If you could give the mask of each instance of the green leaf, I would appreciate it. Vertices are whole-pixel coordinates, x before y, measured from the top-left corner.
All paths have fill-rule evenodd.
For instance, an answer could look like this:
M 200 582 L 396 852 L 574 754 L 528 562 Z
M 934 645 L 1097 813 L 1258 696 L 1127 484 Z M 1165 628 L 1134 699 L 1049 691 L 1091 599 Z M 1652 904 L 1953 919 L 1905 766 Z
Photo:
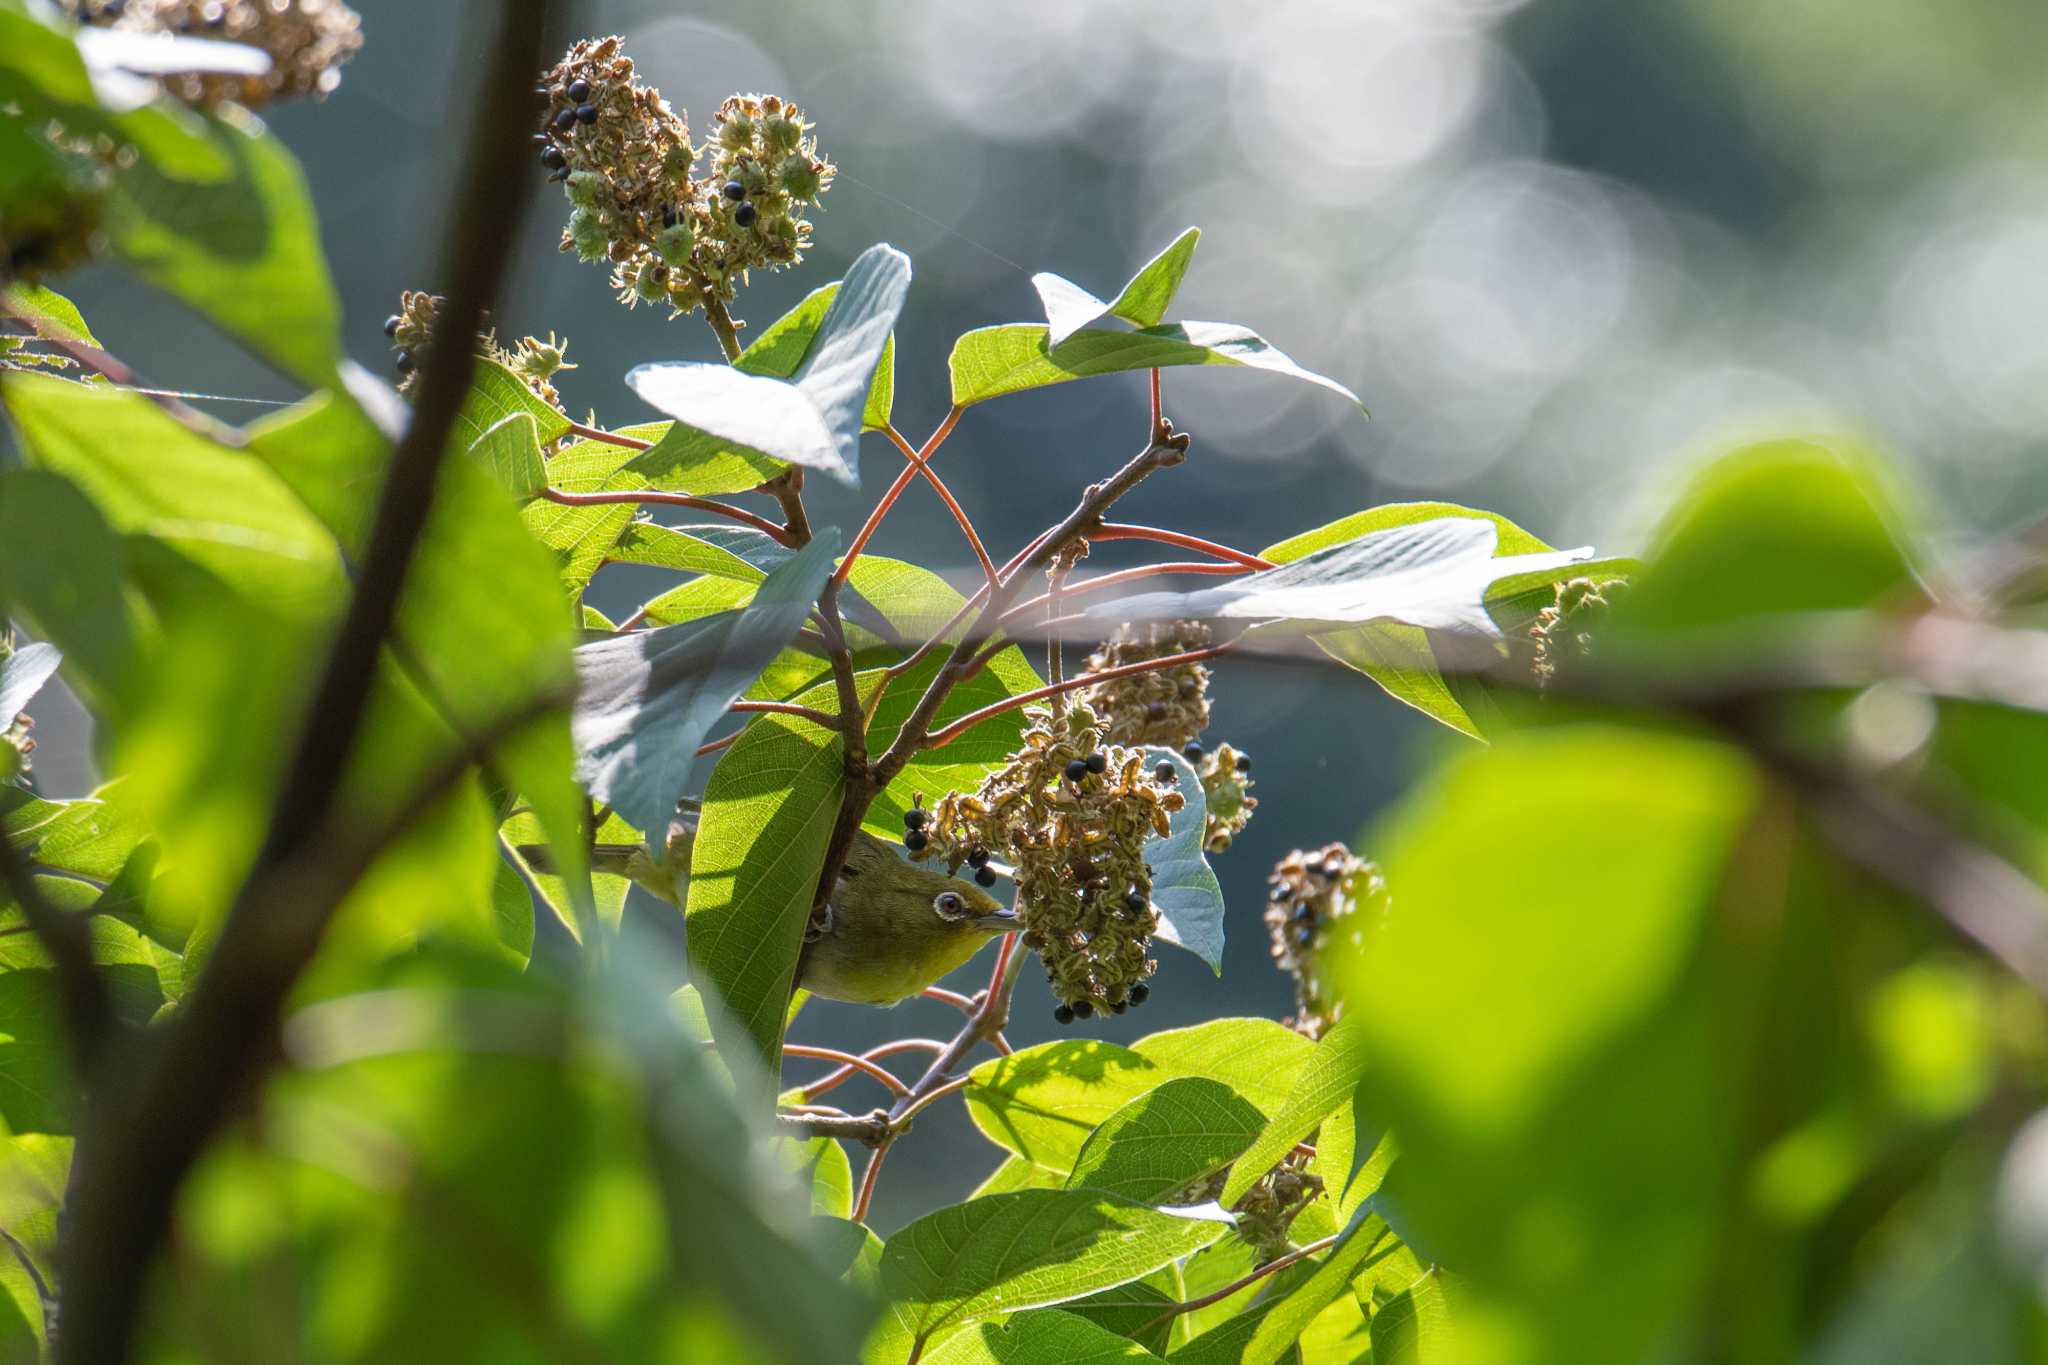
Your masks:
M 534 420 L 525 414 L 513 414 L 506 417 L 485 431 L 467 450 L 468 457 L 480 463 L 510 492 L 528 497 L 546 486 L 547 475 Z
M 1259 1135 L 1266 1122 L 1261 1112 L 1221 1083 L 1203 1077 L 1184 1077 L 1168 1081 L 1122 1106 L 1099 1125 L 1083 1144 L 1067 1181 L 1068 1188 L 1095 1188 L 1144 1203 L 1157 1203 L 1236 1160 Z
M 87 343 L 96 347 L 100 344 L 71 300 L 41 285 L 18 280 L 0 290 L 0 308 L 19 317 L 25 317 L 33 323 L 39 333 Z
M 580 593 L 613 553 L 617 543 L 633 524 L 639 509 L 630 502 L 570 506 L 541 497 L 525 503 L 520 515 L 530 532 L 556 555 L 562 587 L 571 594 Z M 635 452 L 631 448 L 589 440 L 565 446 L 545 463 L 548 486 L 563 492 L 623 491 L 641 488 L 645 480 L 627 470 Z M 646 437 L 658 429 L 650 427 L 624 428 L 625 434 Z
M 1352 1096 L 1364 1074 L 1365 1055 L 1363 1030 L 1348 1020 L 1341 1020 L 1319 1041 L 1287 1101 L 1253 1145 L 1234 1166 L 1218 1202 L 1233 1206 L 1250 1188 Z M 1341 1188 L 1329 1191 L 1333 1199 L 1342 1194 Z
M 710 526 L 677 528 L 649 522 L 634 522 L 623 532 L 609 557 L 611 561 L 730 579 L 745 583 L 759 583 L 766 575 L 765 570 L 721 544 L 710 533 L 724 529 Z M 752 533 L 772 545 L 773 541 L 759 533 Z
M 109 197 L 107 229 L 112 245 L 134 271 L 229 331 L 252 351 L 318 388 L 338 388 L 341 352 L 338 298 L 328 275 L 313 208 L 297 162 L 255 118 L 228 104 L 203 125 L 201 135 L 228 170 L 225 177 L 199 179 L 145 157 L 115 171 Z
M 1207 811 L 1199 774 L 1181 753 L 1159 746 L 1146 749 L 1148 767 L 1164 761 L 1175 769 L 1185 806 L 1170 815 L 1168 837 L 1147 839 L 1144 854 L 1152 875 L 1151 900 L 1160 917 L 1156 938 L 1196 954 L 1220 977 L 1224 939 L 1224 905 L 1221 887 L 1205 856 Z
M 73 676 L 83 681 L 91 698 L 103 702 L 127 676 L 136 652 L 134 616 L 121 582 L 122 547 L 99 510 L 69 479 L 39 470 L 0 471 L 0 575 L 0 599 L 11 616 L 30 624 L 69 655 Z
M 985 1322 L 976 1331 L 955 1333 L 923 1358 L 933 1365 L 1104 1365 L 1108 1362 L 1146 1362 L 1160 1359 L 1142 1346 L 1070 1312 L 1051 1308 L 1014 1315 L 1004 1323 Z
M 842 1145 L 834 1139 L 820 1137 L 802 1141 L 785 1138 L 777 1140 L 776 1149 L 787 1167 L 810 1191 L 810 1211 L 813 1215 L 843 1220 L 851 1217 L 852 1189 L 850 1164 Z
M 883 1282 L 901 1333 L 920 1344 L 982 1317 L 1056 1304 L 1137 1278 L 1216 1240 L 1228 1229 L 1226 1222 L 1168 1214 L 1094 1190 L 1027 1191 L 991 1196 L 939 1210 L 910 1224 L 890 1239 L 882 1260 Z
M 714 1030 L 728 1016 L 750 1042 L 771 1078 L 778 1069 L 783 1028 L 801 943 L 845 782 L 841 736 L 797 717 L 769 713 L 752 722 L 711 773 L 691 860 L 687 910 L 689 954 L 698 985 L 718 994 L 729 1013 L 714 1016 Z M 799 703 L 831 712 L 837 695 L 829 682 L 798 698 Z M 720 1035 L 721 1051 L 734 1052 L 736 1039 Z
M 1374 1313 L 1369 1326 L 1373 1365 L 1435 1365 L 1439 1362 L 1458 1359 L 1453 1319 L 1442 1274 L 1433 1270 L 1398 1294 Z
M 1225 1019 L 1153 1035 L 1128 1048 L 1092 1040 L 1064 1040 L 1025 1049 L 976 1067 L 964 1094 L 970 1117 L 992 1142 L 1065 1179 L 1093 1130 L 1124 1104 L 1179 1076 L 1199 1076 L 1222 1083 L 1267 1115 L 1278 1111 L 1314 1047 L 1308 1040 L 1269 1019 Z
M 1179 1305 L 1179 1265 L 1171 1264 L 1147 1276 L 1065 1303 L 1059 1311 L 1076 1315 L 1156 1354 L 1163 1355 L 1168 1349 L 1179 1316 L 1171 1311 Z
M 805 359 L 842 284 L 838 280 L 815 289 L 788 312 L 762 330 L 733 363 L 747 372 L 781 378 L 793 377 Z M 894 354 L 893 335 L 886 341 L 865 401 L 863 428 L 877 431 L 889 423 L 893 398 Z
M 1109 315 L 1142 329 L 1160 323 L 1184 276 L 1201 232 L 1192 226 L 1130 279 L 1114 303 L 1107 304 L 1056 274 L 1041 272 L 1031 277 L 1045 307 L 1050 330 L 1049 344 L 1056 348 L 1080 330 Z
M 1470 1275 L 1476 1294 L 1518 1358 L 1640 1359 L 1694 1300 L 1737 1187 L 1733 1146 L 1743 1134 L 1763 967 L 1749 955 L 1775 950 L 1779 935 L 1745 935 L 1716 911 L 1734 886 L 1744 914 L 1771 914 L 1777 851 L 1760 866 L 1730 865 L 1757 798 L 1757 779 L 1740 754 L 1698 739 L 1579 724 L 1521 734 L 1447 765 L 1378 837 L 1394 910 L 1370 928 L 1347 985 L 1345 1021 L 1365 1035 L 1373 1109 L 1401 1139 L 1401 1155 L 1374 1204 L 1393 1193 L 1408 1226 L 1427 1231 L 1429 1255 Z M 1626 1257 L 1603 1256 L 1595 1248 L 1624 1245 Z
M 1188 365 L 1220 365 L 1250 367 L 1287 375 L 1330 389 L 1357 404 L 1357 398 L 1344 386 L 1302 368 L 1251 330 L 1233 324 L 1185 322 L 1148 327 L 1134 332 L 1082 331 L 1058 347 L 1048 346 L 1048 327 L 1032 324 L 1009 324 L 971 331 L 958 338 L 950 359 L 953 403 L 964 406 L 1012 393 L 1103 374 Z
M 840 536 L 826 527 L 798 554 L 766 577 L 748 608 L 695 622 L 633 632 L 584 645 L 575 652 L 580 687 L 571 725 L 579 756 L 576 772 L 593 794 L 658 843 L 664 836 L 695 765 L 695 750 L 730 707 L 801 627 L 834 566 Z
M 1363 1208 L 1309 1275 L 1270 1301 L 1238 1360 L 1243 1365 L 1272 1365 L 1286 1355 L 1313 1321 L 1340 1296 L 1349 1290 L 1352 1280 L 1369 1257 L 1395 1240 L 1384 1221 Z
M 7 1359 L 38 1360 L 45 1324 L 45 1309 L 36 1281 L 53 1292 L 58 1282 L 56 1268 L 59 1217 L 69 1176 L 73 1144 L 67 1137 L 27 1134 L 0 1140 L 0 1228 L 8 1237 L 7 1251 L 0 1253 L 20 1274 L 6 1274 L 6 1287 L 19 1317 L 0 1336 L 0 1350 L 8 1351 Z
M 475 358 L 470 388 L 451 430 L 451 439 L 457 449 L 470 449 L 510 418 L 525 417 L 532 421 L 538 445 L 549 446 L 570 433 L 571 421 L 560 411 L 545 401 L 512 370 L 495 360 L 482 356 Z M 513 488 L 514 492 L 531 493 L 532 488 Z
M 1147 593 L 1090 607 L 1083 615 L 1098 620 L 1120 620 L 1211 617 L 1275 622 L 1290 629 L 1310 630 L 1385 620 L 1499 641 L 1502 633 L 1485 607 L 1488 588 L 1499 578 L 1560 568 L 1591 556 L 1590 548 L 1495 557 L 1499 532 L 1489 520 L 1442 518 L 1376 532 L 1328 546 L 1271 569 L 1258 571 L 1207 589 Z
M 629 372 L 626 382 L 647 402 L 686 425 L 717 440 L 772 460 L 818 469 L 848 484 L 857 483 L 858 447 L 871 385 L 911 279 L 908 257 L 885 245 L 876 245 L 854 260 L 794 375 L 787 382 L 723 364 L 670 363 L 641 365 Z

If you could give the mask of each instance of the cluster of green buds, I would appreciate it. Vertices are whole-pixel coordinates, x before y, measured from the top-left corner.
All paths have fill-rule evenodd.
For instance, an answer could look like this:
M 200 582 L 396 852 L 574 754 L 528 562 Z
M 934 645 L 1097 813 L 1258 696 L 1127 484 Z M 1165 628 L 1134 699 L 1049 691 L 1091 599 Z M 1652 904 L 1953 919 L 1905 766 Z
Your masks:
M 1323 1179 L 1307 1170 L 1309 1154 L 1298 1147 L 1251 1187 L 1229 1211 L 1235 1216 L 1235 1233 L 1254 1249 L 1259 1265 L 1277 1259 L 1289 1250 L 1289 1232 L 1294 1221 L 1324 1189 Z M 1171 1205 L 1184 1206 L 1212 1203 L 1221 1197 L 1232 1168 L 1227 1167 L 1175 1193 L 1166 1202 Z
M 1542 609 L 1528 632 L 1536 647 L 1532 670 L 1539 687 L 1548 686 L 1562 668 L 1590 656 L 1599 629 L 1611 607 L 1628 584 L 1625 578 L 1602 582 L 1587 578 L 1574 578 L 1557 585 L 1554 604 Z
M 1343 843 L 1333 842 L 1318 850 L 1294 850 L 1278 862 L 1270 875 L 1266 918 L 1276 965 L 1297 979 L 1297 1011 L 1286 1025 L 1312 1039 L 1320 1038 L 1339 1016 L 1341 1003 L 1326 968 L 1333 948 L 1359 946 L 1367 920 L 1362 915 L 1383 916 L 1391 905 L 1387 883 L 1377 864 L 1357 858 Z
M 168 92 L 185 103 L 205 109 L 230 101 L 253 109 L 280 97 L 321 97 L 333 91 L 340 83 L 340 69 L 363 45 L 360 16 L 341 0 L 71 0 L 69 7 L 81 23 L 143 33 L 181 35 L 237 43 L 259 49 L 271 58 L 270 70 L 257 76 L 202 72 L 167 73 L 160 79 Z
M 1013 864 L 1025 944 L 1041 955 L 1057 1004 L 1054 1017 L 1064 1025 L 1102 1010 L 1119 1014 L 1149 997 L 1145 980 L 1157 966 L 1146 953 L 1159 916 L 1151 901 L 1151 869 L 1142 856 L 1147 839 L 1168 834 L 1170 814 L 1185 807 L 1183 795 L 1148 771 L 1143 750 L 1106 742 L 1107 724 L 1086 703 L 1070 702 L 1059 708 L 1030 707 L 1020 749 L 973 794 L 949 793 L 927 812 L 920 805 L 907 815 L 906 846 L 916 858 L 936 857 L 984 871 L 992 855 Z
M 752 270 L 796 263 L 812 232 L 801 211 L 828 187 L 834 168 L 819 156 L 799 109 L 775 96 L 733 96 L 719 111 L 716 133 L 701 151 L 692 145 L 685 113 L 672 108 L 655 89 L 638 83 L 633 64 L 616 36 L 578 42 L 541 80 L 540 159 L 573 205 L 560 245 L 586 262 L 610 262 L 612 286 L 624 304 L 665 304 L 680 316 L 712 303 L 721 309 Z M 711 157 L 707 175 L 694 174 L 702 155 Z
M 1109 740 L 1118 744 L 1177 747 L 1200 774 L 1208 811 L 1204 846 L 1211 852 L 1224 852 L 1249 821 L 1258 801 L 1249 795 L 1251 757 L 1226 743 L 1210 751 L 1197 739 L 1210 723 L 1208 687 L 1213 672 L 1200 662 L 1185 662 L 1171 667 L 1111 678 L 1082 690 L 1081 696 L 1107 719 Z M 1096 674 L 1206 648 L 1214 642 L 1210 627 L 1196 620 L 1127 623 L 1089 657 L 1083 674 Z M 1160 765 L 1160 781 L 1170 781 L 1171 765 Z
M 550 332 L 546 342 L 526 335 L 509 347 L 500 344 L 494 329 L 488 328 L 477 337 L 477 355 L 511 370 L 542 400 L 559 411 L 563 405 L 551 381 L 554 375 L 578 367 L 566 361 L 567 341 Z M 398 311 L 385 319 L 384 332 L 394 345 L 400 392 L 410 392 L 444 298 L 421 291 L 403 291 Z

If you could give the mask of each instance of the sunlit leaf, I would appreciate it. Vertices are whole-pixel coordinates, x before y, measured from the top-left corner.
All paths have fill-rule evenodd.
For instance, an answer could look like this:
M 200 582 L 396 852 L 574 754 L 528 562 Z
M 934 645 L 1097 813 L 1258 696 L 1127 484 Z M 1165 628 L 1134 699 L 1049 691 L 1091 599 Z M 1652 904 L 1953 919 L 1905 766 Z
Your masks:
M 1164 1083 L 1124 1105 L 1104 1120 L 1084 1142 L 1066 1182 L 1069 1188 L 1099 1188 L 1144 1203 L 1157 1203 L 1237 1159 L 1266 1126 L 1263 1114 L 1224 1085 L 1202 1077 L 1181 1077 Z
M 1218 1201 L 1232 1206 L 1262 1177 L 1299 1143 L 1308 1138 L 1329 1115 L 1350 1099 L 1363 1075 L 1365 1062 L 1362 1030 L 1347 1020 L 1341 1020 L 1319 1041 L 1287 1101 L 1241 1159 L 1237 1161 Z M 1343 1191 L 1332 1190 L 1333 1197 Z
M 1146 1362 L 1160 1359 L 1140 1345 L 1070 1312 L 1054 1309 L 1043 1309 L 1014 1316 L 1003 1323 L 985 1322 L 975 1330 L 954 1333 L 923 1358 L 935 1365 L 1068 1365 L 1108 1365 L 1112 1362 Z
M 1044 305 L 1050 329 L 1049 344 L 1056 349 L 1078 331 L 1109 315 L 1141 329 L 1160 324 L 1185 274 L 1201 232 L 1192 226 L 1132 277 L 1113 303 L 1106 303 L 1071 282 L 1051 272 L 1035 273 L 1031 280 Z
M 1206 804 L 1199 774 L 1181 753 L 1160 746 L 1146 749 L 1147 766 L 1169 763 L 1177 772 L 1177 788 L 1186 800 L 1182 809 L 1170 815 L 1170 834 L 1146 840 L 1145 857 L 1152 874 L 1151 900 L 1160 917 L 1156 938 L 1194 953 L 1221 976 L 1225 910 L 1221 886 L 1207 860 L 1204 844 L 1207 824 Z
M 1303 369 L 1253 331 L 1231 324 L 1192 321 L 1154 326 L 1131 332 L 1083 330 L 1058 347 L 1048 345 L 1048 327 L 1032 324 L 1012 324 L 973 330 L 958 339 L 950 358 L 954 404 L 965 406 L 1003 395 L 1102 374 L 1189 365 L 1220 365 L 1256 368 L 1297 378 L 1330 389 L 1357 404 L 1357 397 L 1341 384 Z

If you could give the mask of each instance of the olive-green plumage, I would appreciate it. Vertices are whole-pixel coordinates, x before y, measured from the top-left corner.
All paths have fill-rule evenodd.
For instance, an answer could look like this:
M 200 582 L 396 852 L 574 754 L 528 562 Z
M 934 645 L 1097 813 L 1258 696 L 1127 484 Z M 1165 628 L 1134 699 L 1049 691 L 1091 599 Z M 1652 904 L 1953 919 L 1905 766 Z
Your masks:
M 965 962 L 992 936 L 1019 927 L 1013 913 L 979 886 L 936 869 L 906 861 L 884 842 L 862 831 L 856 835 L 828 904 L 827 922 L 807 933 L 797 968 L 797 986 L 816 995 L 855 1003 L 889 1005 L 916 995 Z M 597 869 L 625 875 L 659 898 L 679 906 L 685 902 L 692 830 L 681 820 L 671 829 L 663 857 L 657 861 L 638 845 L 600 845 L 593 851 Z M 529 860 L 544 856 L 539 848 L 521 848 Z

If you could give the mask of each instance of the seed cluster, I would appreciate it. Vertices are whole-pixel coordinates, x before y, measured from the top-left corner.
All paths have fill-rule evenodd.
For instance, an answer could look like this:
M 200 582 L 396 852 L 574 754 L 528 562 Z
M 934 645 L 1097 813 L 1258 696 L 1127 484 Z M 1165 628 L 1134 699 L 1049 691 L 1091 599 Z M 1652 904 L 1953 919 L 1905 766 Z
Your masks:
M 272 59 L 269 72 L 253 76 L 194 72 L 165 74 L 162 84 L 175 97 L 196 107 L 209 108 L 228 101 L 254 109 L 276 98 L 299 96 L 320 97 L 332 92 L 340 83 L 340 69 L 363 45 L 360 16 L 340 0 L 72 0 L 69 7 L 80 22 L 138 32 L 180 35 L 240 43 L 263 50 Z
M 1325 1189 L 1323 1179 L 1307 1171 L 1308 1154 L 1296 1149 L 1249 1189 L 1230 1210 L 1237 1216 L 1235 1233 L 1254 1249 L 1259 1265 L 1283 1256 L 1289 1248 L 1288 1235 L 1294 1220 Z M 1182 1206 L 1215 1202 L 1220 1197 L 1232 1169 L 1227 1167 L 1167 1198 L 1166 1204 Z
M 1157 967 L 1146 951 L 1159 917 L 1151 902 L 1151 870 L 1142 857 L 1145 840 L 1168 833 L 1170 814 L 1186 805 L 1181 794 L 1156 780 L 1139 749 L 1106 742 L 1107 723 L 1085 703 L 1069 702 L 1061 709 L 1030 707 L 1020 749 L 973 794 L 948 793 L 927 812 L 919 805 L 906 814 L 906 846 L 914 857 L 935 857 L 976 867 L 978 880 L 992 854 L 1013 863 L 1025 944 L 1040 954 L 1058 1004 L 1054 1016 L 1063 1024 L 1105 1010 L 1117 1014 L 1149 997 L 1144 979 Z
M 568 342 L 551 332 L 545 342 L 530 336 L 523 337 L 508 348 L 499 343 L 494 329 L 488 328 L 477 337 L 477 354 L 516 373 L 540 399 L 560 411 L 561 401 L 551 381 L 555 374 L 578 367 L 565 359 Z M 399 311 L 386 319 L 383 329 L 394 345 L 400 392 L 410 392 L 444 298 L 419 291 L 403 291 Z
M 1200 774 L 1207 806 L 1206 849 L 1223 853 L 1248 823 L 1258 800 L 1249 795 L 1251 762 L 1249 756 L 1225 743 L 1211 752 L 1197 739 L 1210 723 L 1210 704 L 1207 693 L 1212 671 L 1199 661 L 1110 679 L 1083 689 L 1080 695 L 1107 719 L 1109 741 L 1124 745 L 1177 747 Z M 1214 640 L 1205 622 L 1177 621 L 1127 623 L 1089 657 L 1084 676 L 1207 648 Z M 1161 762 L 1155 775 L 1162 784 L 1174 781 L 1172 765 Z
M 1528 634 L 1536 642 L 1532 670 L 1539 687 L 1548 686 L 1562 668 L 1590 656 L 1599 628 L 1604 622 L 1614 601 L 1628 587 L 1625 578 L 1601 582 L 1586 578 L 1574 578 L 1556 586 L 1556 602 L 1540 611 Z
M 1387 883 L 1377 864 L 1356 858 L 1343 843 L 1331 843 L 1316 851 L 1294 850 L 1276 864 L 1270 878 L 1266 917 L 1276 966 L 1297 978 L 1297 1011 L 1287 1026 L 1317 1040 L 1338 1018 L 1341 1004 L 1326 973 L 1326 955 L 1338 945 L 1358 946 L 1366 921 L 1359 914 L 1383 916 L 1391 904 Z
M 795 264 L 810 241 L 811 225 L 801 214 L 830 184 L 834 167 L 819 156 L 799 109 L 775 96 L 733 96 L 719 109 L 713 138 L 700 150 L 692 145 L 685 113 L 673 109 L 654 88 L 640 84 L 618 37 L 579 41 L 541 80 L 540 159 L 573 206 L 560 246 L 587 262 L 610 262 L 614 290 L 625 305 L 666 304 L 678 315 L 731 300 L 750 270 Z M 710 166 L 701 178 L 694 171 L 706 155 Z

